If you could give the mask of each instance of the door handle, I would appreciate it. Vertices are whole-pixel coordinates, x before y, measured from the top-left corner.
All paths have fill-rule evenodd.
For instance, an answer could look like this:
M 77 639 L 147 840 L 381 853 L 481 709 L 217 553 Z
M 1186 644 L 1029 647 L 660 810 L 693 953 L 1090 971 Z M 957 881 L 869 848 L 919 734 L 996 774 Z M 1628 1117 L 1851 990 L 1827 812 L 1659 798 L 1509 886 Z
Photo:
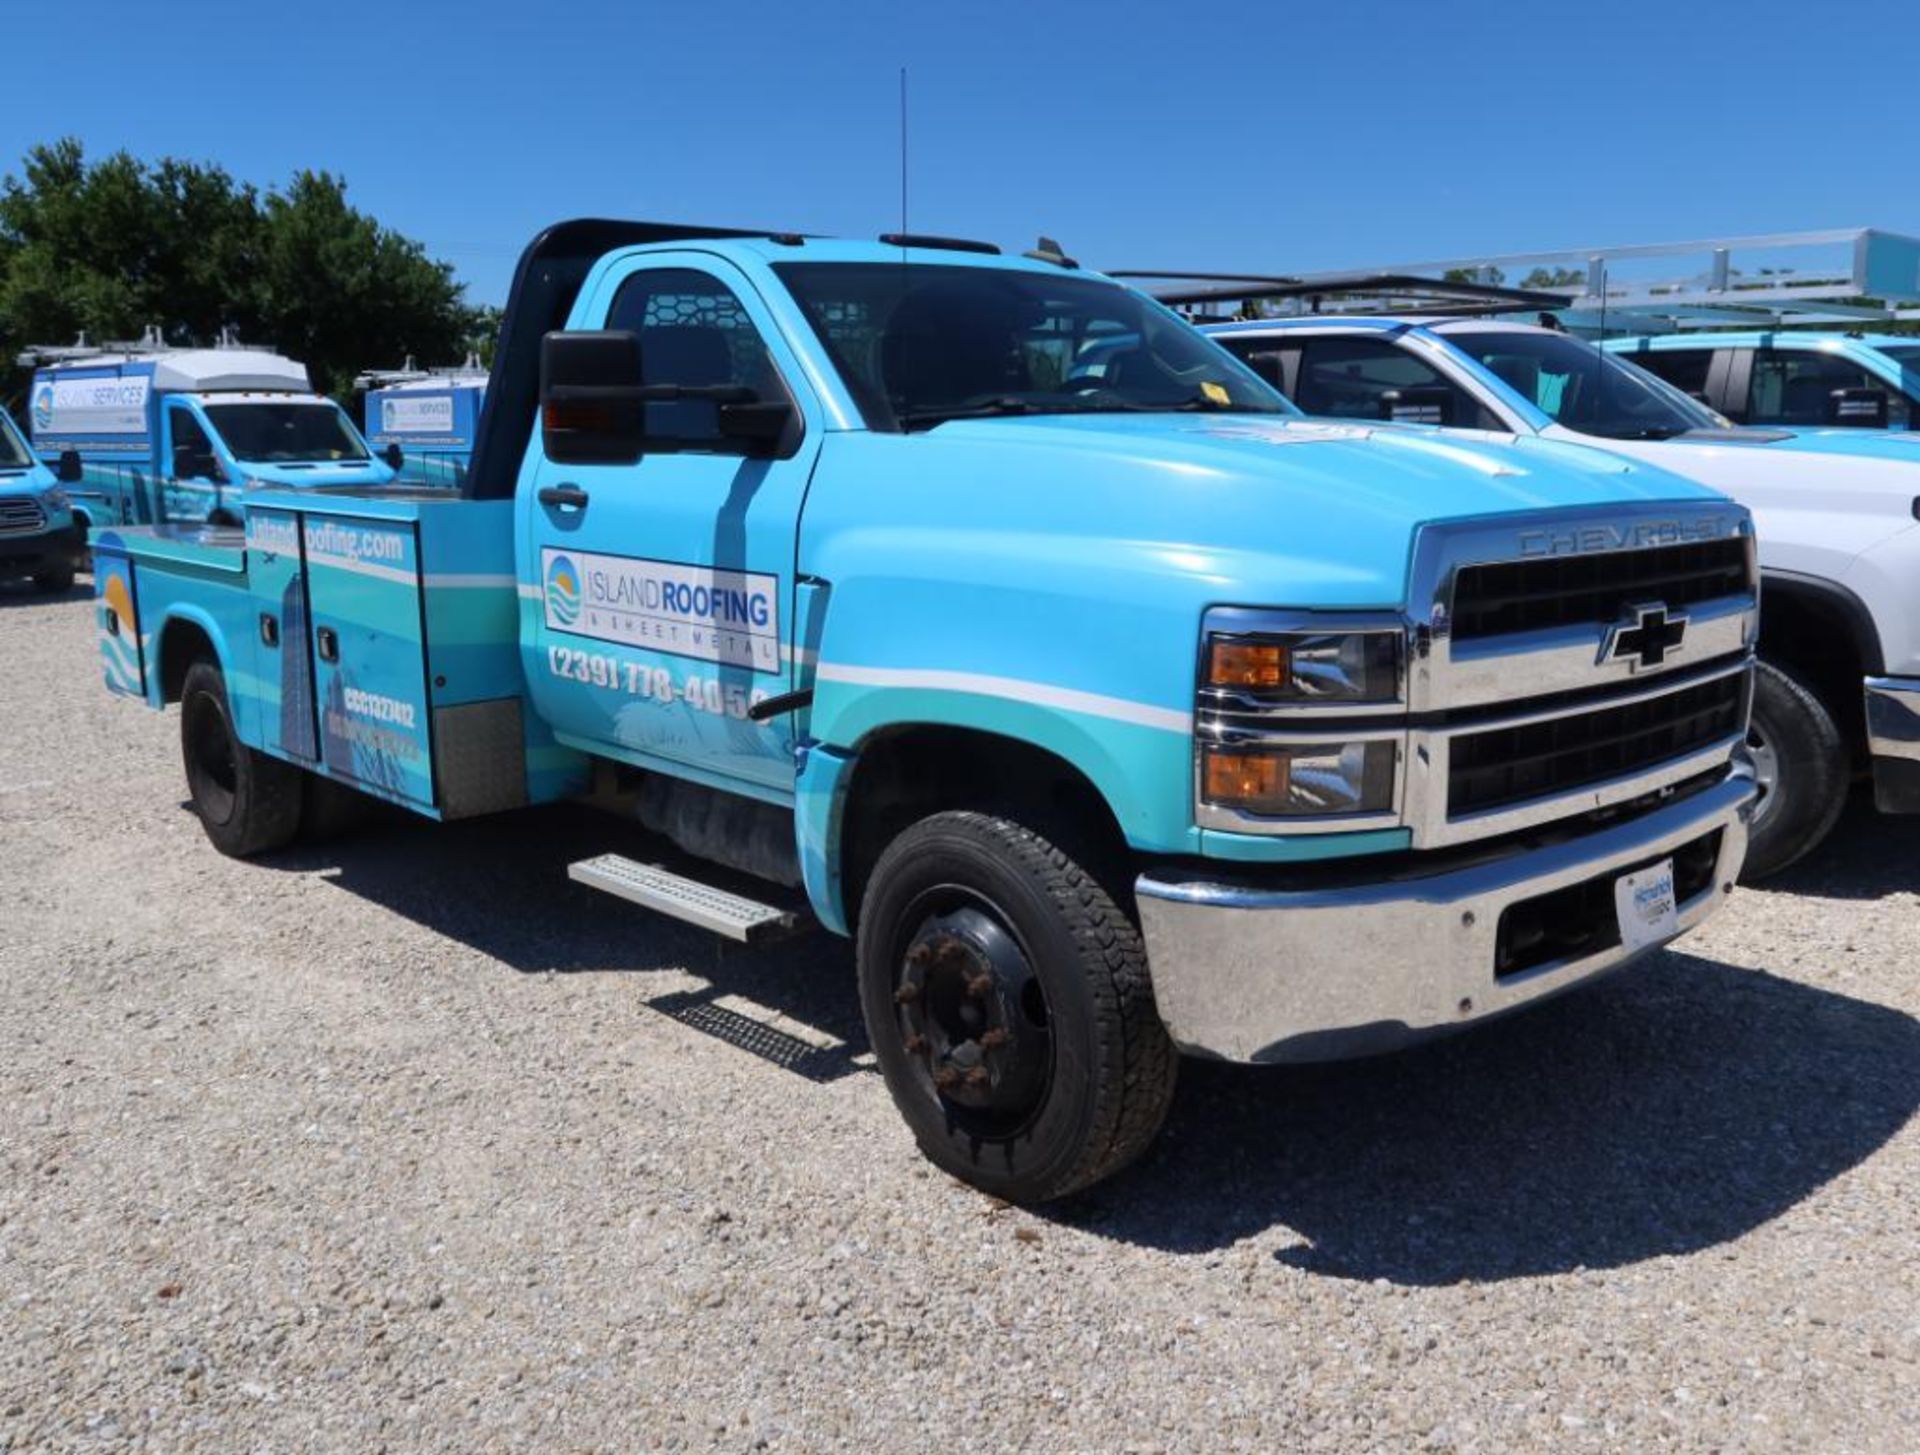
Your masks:
M 336 630 L 329 627 L 319 627 L 316 633 L 317 654 L 322 662 L 335 663 L 339 658 L 339 644 Z
M 573 483 L 564 483 L 540 488 L 537 494 L 538 500 L 544 505 L 561 508 L 584 509 L 590 500 L 588 492 Z

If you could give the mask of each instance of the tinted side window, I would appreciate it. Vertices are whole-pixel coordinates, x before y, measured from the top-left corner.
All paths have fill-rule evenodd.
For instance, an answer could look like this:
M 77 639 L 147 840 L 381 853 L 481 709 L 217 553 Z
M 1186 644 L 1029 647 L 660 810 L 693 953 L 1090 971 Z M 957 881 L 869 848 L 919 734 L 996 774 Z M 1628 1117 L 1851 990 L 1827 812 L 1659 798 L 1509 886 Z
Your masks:
M 693 387 L 731 386 L 748 389 L 765 399 L 785 397 L 764 341 L 734 292 L 713 276 L 690 269 L 658 269 L 638 272 L 620 286 L 605 324 L 606 329 L 635 331 L 640 341 L 642 384 Z M 680 439 L 718 438 L 717 406 L 704 400 L 647 404 L 649 431 Z
M 1411 389 L 1444 391 L 1450 402 L 1450 424 L 1459 427 L 1497 429 L 1504 427 L 1463 390 L 1432 365 L 1392 343 L 1367 338 L 1327 337 L 1307 340 L 1301 359 L 1294 401 L 1308 414 L 1368 420 L 1394 419 L 1397 405 L 1403 417 L 1433 421 L 1422 411 L 1411 410 L 1401 396 Z
M 1215 340 L 1254 370 L 1265 382 L 1290 395 L 1288 375 L 1290 363 L 1297 363 L 1300 347 L 1299 343 L 1287 343 L 1271 338 L 1241 338 L 1230 335 L 1215 335 Z
M 1839 356 L 1811 351 L 1762 349 L 1754 355 L 1749 393 L 1749 422 L 1757 424 L 1824 425 L 1832 422 L 1831 406 L 1834 390 L 1885 387 L 1859 365 Z
M 1628 356 L 1633 363 L 1663 379 L 1685 393 L 1704 400 L 1706 395 L 1708 376 L 1713 357 L 1712 349 L 1682 350 L 1644 350 Z
M 206 473 L 213 463 L 214 453 L 210 438 L 195 416 L 187 409 L 176 406 L 168 411 L 175 473 L 199 475 Z

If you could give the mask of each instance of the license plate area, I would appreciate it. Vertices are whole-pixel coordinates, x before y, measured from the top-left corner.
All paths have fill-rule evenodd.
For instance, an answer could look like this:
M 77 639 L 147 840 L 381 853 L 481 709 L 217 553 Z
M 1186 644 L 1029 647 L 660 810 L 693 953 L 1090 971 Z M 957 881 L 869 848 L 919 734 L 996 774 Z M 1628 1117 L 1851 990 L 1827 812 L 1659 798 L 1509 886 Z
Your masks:
M 1716 829 L 1662 857 L 1621 871 L 1611 871 L 1570 886 L 1509 905 L 1501 915 L 1496 939 L 1495 974 L 1501 981 L 1553 964 L 1575 961 L 1617 947 L 1638 949 L 1669 937 L 1677 930 L 1678 913 L 1691 901 L 1714 888 L 1722 833 Z M 1658 887 L 1664 878 L 1668 909 L 1638 900 L 1642 890 L 1655 890 L 1646 900 L 1659 899 Z M 1622 897 L 1635 900 L 1635 907 L 1622 911 Z

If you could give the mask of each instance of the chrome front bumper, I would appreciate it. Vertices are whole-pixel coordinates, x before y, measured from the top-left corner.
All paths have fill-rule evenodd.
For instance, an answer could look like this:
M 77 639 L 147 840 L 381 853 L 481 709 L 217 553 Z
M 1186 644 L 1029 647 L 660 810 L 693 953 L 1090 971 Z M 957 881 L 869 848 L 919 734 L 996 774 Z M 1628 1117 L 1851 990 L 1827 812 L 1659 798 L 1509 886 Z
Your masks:
M 1700 923 L 1722 904 L 1744 860 L 1754 790 L 1750 771 L 1742 761 L 1722 782 L 1625 822 L 1560 841 L 1530 842 L 1475 856 L 1448 855 L 1445 868 L 1399 878 L 1277 885 L 1254 874 L 1158 869 L 1140 875 L 1135 888 L 1159 1011 L 1174 1041 L 1185 1051 L 1241 1062 L 1278 1063 L 1334 1060 L 1380 1052 L 1500 1015 L 1615 969 L 1647 952 L 1614 945 L 1578 958 L 1549 961 L 1502 978 L 1495 971 L 1502 915 L 1511 907 L 1554 891 L 1616 877 L 1720 831 L 1717 867 L 1704 889 L 1679 902 L 1678 933 Z
M 1878 678 L 1865 679 L 1868 745 L 1872 758 L 1877 808 L 1888 813 L 1920 813 L 1920 678 Z

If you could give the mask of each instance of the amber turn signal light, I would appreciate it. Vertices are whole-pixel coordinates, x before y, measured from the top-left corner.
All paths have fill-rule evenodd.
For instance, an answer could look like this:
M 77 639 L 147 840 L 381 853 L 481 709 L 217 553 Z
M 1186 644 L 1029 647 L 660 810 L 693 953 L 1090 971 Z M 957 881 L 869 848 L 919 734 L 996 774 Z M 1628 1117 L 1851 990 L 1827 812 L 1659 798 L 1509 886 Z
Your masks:
M 1211 645 L 1209 665 L 1209 685 L 1219 687 L 1265 689 L 1278 689 L 1286 685 L 1290 666 L 1288 648 L 1276 642 L 1215 639 Z
M 1289 759 L 1282 754 L 1209 751 L 1205 759 L 1205 796 L 1209 802 L 1220 806 L 1270 810 L 1281 804 L 1289 793 Z

